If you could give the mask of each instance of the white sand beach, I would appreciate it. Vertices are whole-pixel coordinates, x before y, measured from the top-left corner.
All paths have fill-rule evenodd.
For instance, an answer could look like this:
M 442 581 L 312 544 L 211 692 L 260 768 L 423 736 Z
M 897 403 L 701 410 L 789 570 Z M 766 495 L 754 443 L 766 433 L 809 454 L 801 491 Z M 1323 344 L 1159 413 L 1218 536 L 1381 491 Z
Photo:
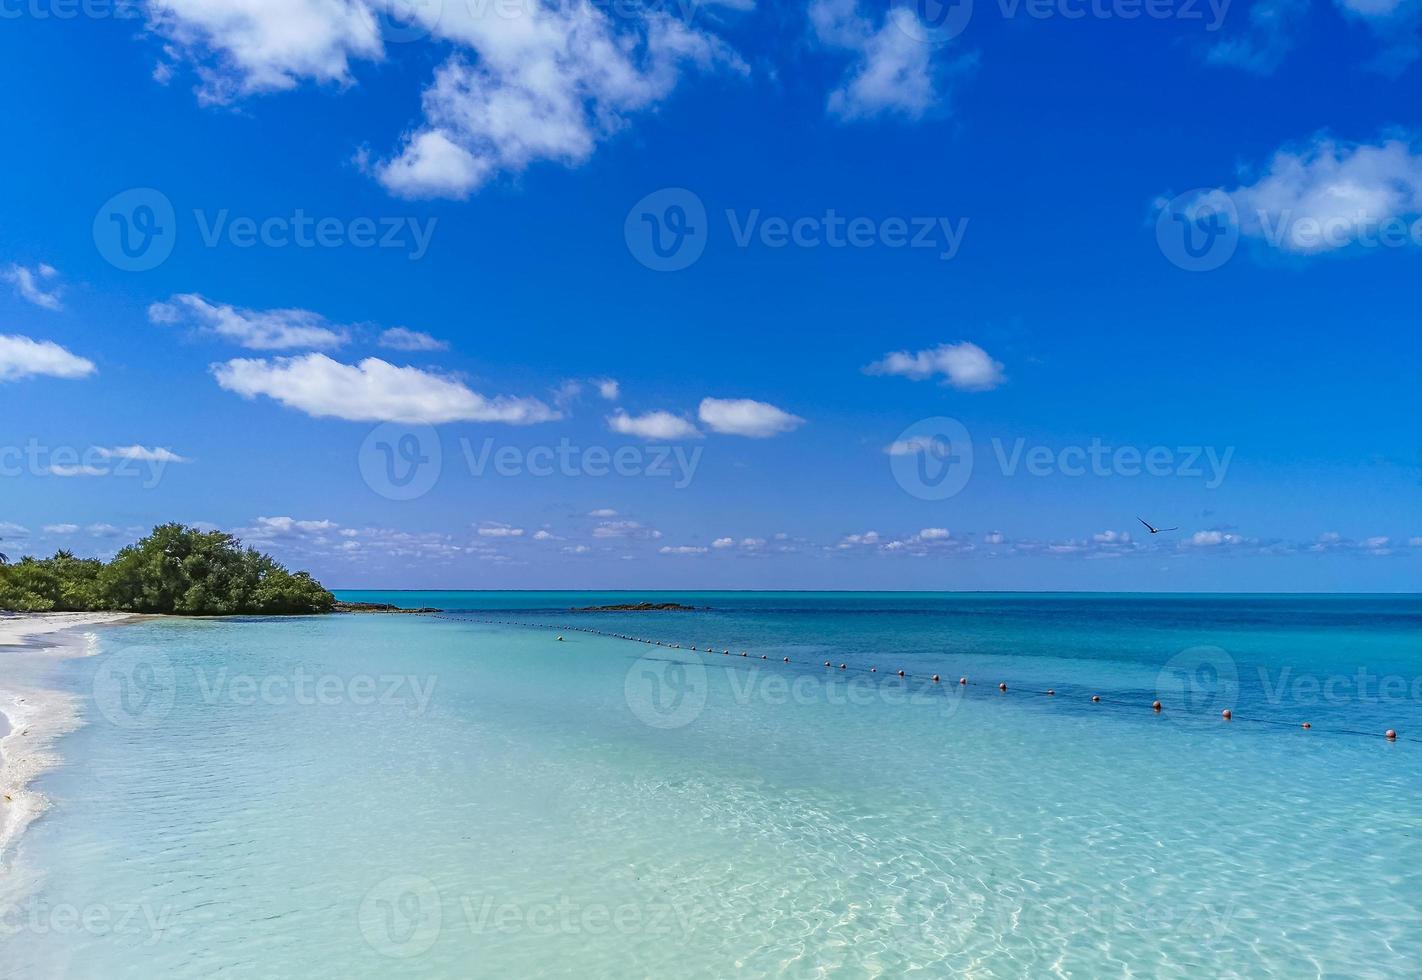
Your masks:
M 47 659 L 88 655 L 98 638 L 83 631 L 88 627 L 115 623 L 133 617 L 111 613 L 58 613 L 50 614 L 0 614 L 0 756 L 0 868 L 6 864 L 10 845 L 47 804 L 43 796 L 28 787 L 36 776 L 56 763 L 54 743 L 78 724 L 79 706 L 75 697 L 34 685 L 32 677 Z

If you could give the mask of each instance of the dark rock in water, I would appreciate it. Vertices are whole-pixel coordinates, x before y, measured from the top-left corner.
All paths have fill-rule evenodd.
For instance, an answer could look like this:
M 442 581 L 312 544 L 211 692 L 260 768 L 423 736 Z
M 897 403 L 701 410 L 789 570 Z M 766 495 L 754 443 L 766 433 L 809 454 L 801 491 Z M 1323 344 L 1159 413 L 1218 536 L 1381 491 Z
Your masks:
M 584 607 L 574 607 L 572 611 L 581 612 L 625 612 L 632 611 L 636 612 L 649 611 L 695 611 L 696 607 L 673 602 L 659 603 L 645 602 Z
M 433 607 L 405 608 L 390 604 L 382 603 L 348 602 L 338 601 L 335 605 L 333 612 L 356 613 L 424 614 L 444 611 Z

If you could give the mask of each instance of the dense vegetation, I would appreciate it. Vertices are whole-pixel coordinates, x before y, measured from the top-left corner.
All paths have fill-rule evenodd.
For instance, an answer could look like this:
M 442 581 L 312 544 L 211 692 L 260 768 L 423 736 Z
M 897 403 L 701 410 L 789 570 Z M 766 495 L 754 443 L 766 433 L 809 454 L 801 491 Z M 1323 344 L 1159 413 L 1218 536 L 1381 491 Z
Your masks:
M 176 523 L 156 527 L 150 535 L 120 551 L 111 562 L 79 558 L 64 550 L 47 559 L 25 557 L 14 563 L 0 563 L 0 610 L 24 612 L 75 611 L 114 611 L 189 615 L 302 614 L 331 612 L 336 599 L 306 572 L 290 572 L 271 557 L 244 546 L 231 535 L 220 532 L 205 532 Z

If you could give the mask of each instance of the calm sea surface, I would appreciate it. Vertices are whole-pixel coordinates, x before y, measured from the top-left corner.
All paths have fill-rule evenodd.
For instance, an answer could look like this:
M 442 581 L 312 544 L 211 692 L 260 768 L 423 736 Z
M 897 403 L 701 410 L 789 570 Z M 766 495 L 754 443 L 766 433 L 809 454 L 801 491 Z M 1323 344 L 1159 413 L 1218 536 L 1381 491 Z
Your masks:
M 1422 597 L 1225 596 L 447 592 L 343 594 L 342 598 L 443 607 L 445 615 L 158 622 L 101 630 L 101 653 L 55 666 L 50 684 L 79 698 L 87 723 L 60 743 L 65 763 L 36 781 L 54 804 L 26 833 L 0 879 L 0 977 L 536 977 L 1419 977 L 1422 961 Z M 695 612 L 587 613 L 573 607 L 648 598 L 697 606 Z

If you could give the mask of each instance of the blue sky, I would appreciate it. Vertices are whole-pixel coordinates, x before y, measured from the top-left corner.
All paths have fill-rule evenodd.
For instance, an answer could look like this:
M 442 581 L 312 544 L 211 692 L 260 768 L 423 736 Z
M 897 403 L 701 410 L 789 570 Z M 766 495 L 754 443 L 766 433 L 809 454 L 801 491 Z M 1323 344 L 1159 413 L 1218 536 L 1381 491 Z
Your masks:
M 106 554 L 160 520 L 227 528 L 337 587 L 616 587 L 1221 590 L 1418 590 L 1422 569 L 1422 441 L 1418 435 L 1416 286 L 1422 243 L 1422 9 L 1414 2 L 984 2 L 885 7 L 863 1 L 589 4 L 483 0 L 171 0 L 114 7 L 98 0 L 3 0 L 0 51 L 14 96 L 4 102 L 0 243 L 1 550 Z

